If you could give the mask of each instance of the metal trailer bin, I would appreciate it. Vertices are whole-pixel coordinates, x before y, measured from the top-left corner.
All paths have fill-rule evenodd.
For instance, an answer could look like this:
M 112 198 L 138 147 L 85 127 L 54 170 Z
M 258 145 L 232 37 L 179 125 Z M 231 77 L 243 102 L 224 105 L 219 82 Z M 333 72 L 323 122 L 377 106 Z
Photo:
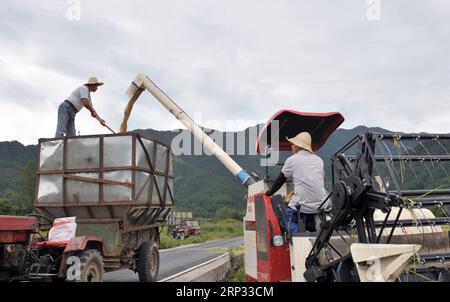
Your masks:
M 165 224 L 167 217 L 173 205 L 173 188 L 174 182 L 172 153 L 170 147 L 158 141 L 148 139 L 140 135 L 131 133 L 115 135 L 99 135 L 46 139 L 39 140 L 39 158 L 36 182 L 35 208 L 38 213 L 52 219 L 64 217 L 76 217 L 77 227 L 76 235 L 82 245 L 91 245 L 101 251 L 105 272 L 128 267 L 137 272 L 142 281 L 155 281 L 159 266 L 159 228 Z M 152 258 L 153 263 L 140 270 L 139 264 Z M 90 243 L 89 238 L 99 238 L 99 240 Z

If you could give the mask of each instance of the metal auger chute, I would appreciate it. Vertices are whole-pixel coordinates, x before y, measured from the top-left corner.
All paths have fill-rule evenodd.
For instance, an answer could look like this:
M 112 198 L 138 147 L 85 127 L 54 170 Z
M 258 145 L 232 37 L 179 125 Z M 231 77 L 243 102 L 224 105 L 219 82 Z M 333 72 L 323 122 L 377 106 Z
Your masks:
M 139 74 L 132 83 L 127 92 L 130 99 L 127 107 L 125 110 L 125 116 L 121 126 L 121 132 L 127 132 L 127 122 L 134 104 L 145 89 L 148 91 L 178 120 L 193 134 L 196 139 L 200 141 L 205 148 L 212 154 L 217 157 L 220 162 L 232 173 L 241 184 L 248 186 L 255 183 L 255 179 L 246 171 L 242 168 L 199 127 L 185 112 L 145 75 Z

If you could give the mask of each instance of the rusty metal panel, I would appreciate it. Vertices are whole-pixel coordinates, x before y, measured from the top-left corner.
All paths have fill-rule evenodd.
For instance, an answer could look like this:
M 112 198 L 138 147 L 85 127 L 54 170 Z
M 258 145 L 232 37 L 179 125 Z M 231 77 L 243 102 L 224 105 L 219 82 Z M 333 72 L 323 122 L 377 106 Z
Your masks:
M 148 202 L 150 193 L 150 183 L 149 178 L 151 177 L 149 173 L 142 172 L 138 171 L 137 173 L 136 171 L 136 192 L 140 193 L 139 197 L 136 200 L 138 204 L 144 204 Z
M 171 152 L 169 152 L 169 176 L 174 176 L 173 163 L 173 156 Z
M 91 210 L 87 207 L 77 206 L 79 207 L 68 207 L 66 208 L 69 216 L 73 217 L 82 218 L 86 217 L 90 217 L 89 210 Z
M 160 172 L 165 173 L 166 171 L 166 161 L 167 149 L 166 147 L 159 144 L 157 145 L 156 156 L 156 163 L 155 170 Z
M 71 204 L 75 203 L 79 203 L 79 204 L 96 202 L 99 197 L 99 184 L 91 183 L 83 181 L 80 181 L 68 179 L 66 181 L 66 199 L 67 203 Z M 74 176 L 94 179 L 98 179 L 99 175 L 98 173 L 75 173 Z
M 173 178 L 169 178 L 168 181 L 168 191 L 166 196 L 165 205 L 173 205 L 173 201 L 174 187 L 174 180 Z
M 153 190 L 153 194 L 152 198 L 151 203 L 153 206 L 158 205 L 160 205 L 162 200 L 161 200 L 163 193 L 164 177 L 155 175 L 156 183 L 155 182 L 155 187 Z M 161 195 L 161 196 L 159 195 L 160 193 Z
M 125 135 L 101 135 L 85 136 L 73 138 L 40 140 L 40 151 L 38 177 L 36 188 L 37 194 L 36 202 L 39 212 L 54 218 L 58 217 L 75 216 L 79 219 L 87 220 L 111 219 L 121 219 L 124 226 L 146 228 L 151 226 L 163 218 L 165 212 L 160 207 L 173 207 L 173 173 L 172 156 L 170 148 L 161 143 L 143 138 L 135 134 Z M 143 210 L 133 211 L 134 208 Z
M 104 137 L 104 167 L 115 167 L 132 166 L 132 136 L 120 136 L 116 137 Z
M 112 218 L 111 216 L 111 212 L 109 211 L 107 206 L 99 206 L 95 207 L 91 207 L 91 213 L 92 213 L 94 218 L 97 219 L 103 219 Z
M 101 223 L 81 223 L 79 222 L 77 226 L 76 236 L 92 236 L 92 234 L 103 239 L 104 241 L 106 251 L 108 255 L 119 257 L 120 256 L 121 240 L 121 235 L 119 226 L 119 222 Z
M 71 215 L 66 215 L 65 211 L 64 211 L 63 207 L 55 208 L 48 208 L 44 206 L 45 207 L 38 207 L 37 210 L 40 214 L 44 215 L 49 218 L 53 219 L 54 218 L 68 217 Z
M 132 210 L 128 217 L 130 225 L 135 225 L 138 219 L 144 214 L 146 209 L 144 208 L 145 209 L 140 208 L 142 209 L 136 209 Z
M 95 168 L 99 168 L 99 138 L 79 138 L 75 139 L 67 139 L 67 169 L 72 169 Z
M 61 174 L 51 174 L 47 175 L 41 175 L 40 178 L 39 185 L 38 194 L 37 198 L 38 204 L 49 204 L 62 203 L 63 199 L 62 191 L 63 185 L 63 178 Z
M 141 168 L 150 169 L 146 156 L 145 151 L 148 153 L 150 159 L 154 158 L 153 157 L 153 148 L 154 142 L 143 138 L 141 138 L 143 144 L 145 148 L 145 150 L 143 149 L 141 144 L 137 140 L 136 145 L 136 165 Z
M 42 171 L 61 170 L 63 167 L 63 158 L 64 140 L 59 140 L 44 142 L 40 146 L 40 150 L 39 169 Z
M 104 201 L 106 202 L 110 201 L 127 200 L 131 201 L 132 199 L 131 193 L 131 188 L 127 186 L 117 185 L 108 185 L 104 184 Z M 104 178 L 108 180 L 118 181 L 126 183 L 132 183 L 132 170 L 127 171 L 125 170 L 123 171 L 116 171 L 104 172 Z

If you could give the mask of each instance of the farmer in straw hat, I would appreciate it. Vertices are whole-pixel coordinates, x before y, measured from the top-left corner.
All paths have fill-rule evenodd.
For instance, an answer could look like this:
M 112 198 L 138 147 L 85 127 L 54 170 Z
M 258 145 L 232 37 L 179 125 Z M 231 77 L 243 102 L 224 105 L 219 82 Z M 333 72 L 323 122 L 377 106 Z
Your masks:
M 271 196 L 279 190 L 286 180 L 292 178 L 294 185 L 294 194 L 292 198 L 289 202 L 287 211 L 288 217 L 286 225 L 290 225 L 290 229 L 292 233 L 296 233 L 298 229 L 298 225 L 297 216 L 304 221 L 306 231 L 315 232 L 316 228 L 315 217 L 321 204 L 327 197 L 327 193 L 324 186 L 324 164 L 322 159 L 313 153 L 312 146 L 312 140 L 311 135 L 307 132 L 302 132 L 295 137 L 287 140 L 291 143 L 291 149 L 294 154 L 287 159 L 280 174 L 266 195 Z M 296 215 L 299 207 L 300 215 Z
M 101 119 L 95 110 L 92 104 L 91 99 L 90 92 L 96 92 L 99 86 L 102 86 L 104 83 L 98 81 L 97 77 L 91 77 L 87 83 L 75 89 L 69 97 L 65 101 L 61 103 L 58 109 L 58 120 L 57 124 L 56 137 L 65 136 L 76 136 L 75 123 L 75 115 L 85 106 L 91 113 L 92 117 L 96 118 L 104 127 L 106 124 L 105 120 Z

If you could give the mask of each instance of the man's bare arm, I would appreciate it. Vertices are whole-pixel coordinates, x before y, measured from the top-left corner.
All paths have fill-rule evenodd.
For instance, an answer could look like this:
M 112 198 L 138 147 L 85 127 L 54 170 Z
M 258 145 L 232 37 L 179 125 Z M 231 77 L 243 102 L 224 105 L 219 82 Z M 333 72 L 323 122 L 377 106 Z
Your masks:
M 102 119 L 100 117 L 97 113 L 93 106 L 91 101 L 88 99 L 82 99 L 83 105 L 91 112 L 91 116 L 98 119 L 102 125 L 107 123 Z

